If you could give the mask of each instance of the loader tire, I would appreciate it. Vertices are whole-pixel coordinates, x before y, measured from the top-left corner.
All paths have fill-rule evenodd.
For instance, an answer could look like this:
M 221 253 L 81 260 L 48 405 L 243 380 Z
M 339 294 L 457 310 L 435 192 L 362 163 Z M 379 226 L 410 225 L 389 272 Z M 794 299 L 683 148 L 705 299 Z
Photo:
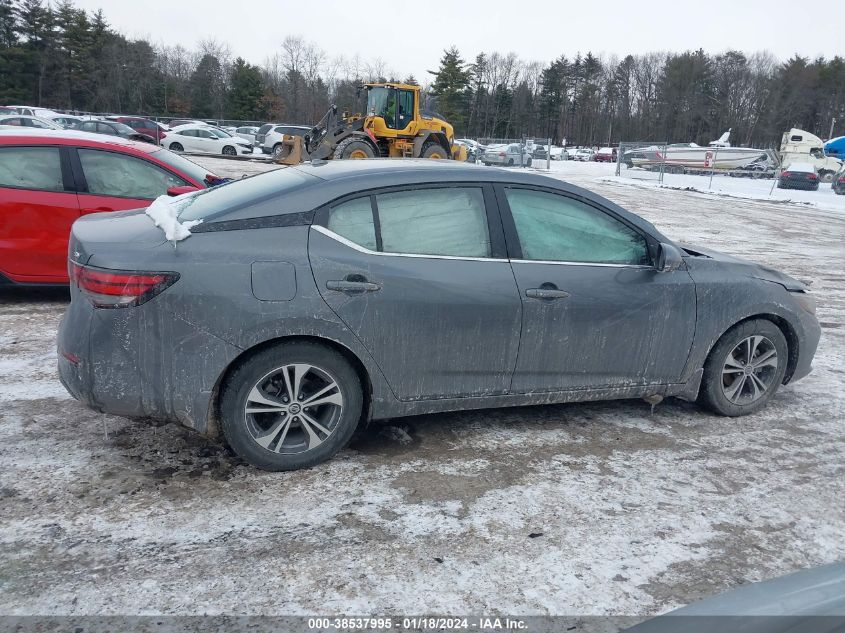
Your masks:
M 450 158 L 447 153 L 439 143 L 432 141 L 428 141 L 423 146 L 421 150 L 420 156 L 421 158 L 442 159 Z
M 351 137 L 340 142 L 334 151 L 333 158 L 338 159 L 362 159 L 375 157 L 375 152 L 370 143 L 359 138 Z

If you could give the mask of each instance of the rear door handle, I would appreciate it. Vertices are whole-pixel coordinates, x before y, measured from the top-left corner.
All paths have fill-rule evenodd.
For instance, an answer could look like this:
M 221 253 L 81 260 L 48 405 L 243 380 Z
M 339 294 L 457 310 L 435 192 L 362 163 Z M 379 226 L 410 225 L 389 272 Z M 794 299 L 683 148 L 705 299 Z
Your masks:
M 355 293 L 374 292 L 381 289 L 380 284 L 375 283 L 364 280 L 353 280 L 345 279 L 343 280 L 330 280 L 326 282 L 326 288 L 330 290 L 348 293 Z
M 551 300 L 568 298 L 571 295 L 567 292 L 554 288 L 533 288 L 525 290 L 525 295 L 530 298 Z

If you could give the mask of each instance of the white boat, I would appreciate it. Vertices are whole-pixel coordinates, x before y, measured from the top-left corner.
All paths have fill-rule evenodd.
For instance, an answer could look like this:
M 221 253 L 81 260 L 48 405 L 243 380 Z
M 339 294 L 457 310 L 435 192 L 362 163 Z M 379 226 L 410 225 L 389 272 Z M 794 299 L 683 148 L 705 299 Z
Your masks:
M 763 149 L 732 147 L 728 141 L 731 131 L 730 129 L 717 140 L 704 147 L 694 143 L 682 144 L 672 144 L 665 146 L 653 146 L 626 151 L 622 160 L 630 167 L 654 167 L 663 164 L 675 170 L 679 168 L 704 169 L 720 169 L 725 170 L 745 167 L 767 153 Z

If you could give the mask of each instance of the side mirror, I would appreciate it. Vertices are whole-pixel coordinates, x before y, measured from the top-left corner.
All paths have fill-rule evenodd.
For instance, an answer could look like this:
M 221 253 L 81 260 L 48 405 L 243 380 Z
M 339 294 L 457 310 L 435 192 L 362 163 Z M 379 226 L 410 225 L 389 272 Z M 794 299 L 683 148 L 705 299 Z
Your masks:
M 168 196 L 173 197 L 188 193 L 200 190 L 197 187 L 189 185 L 185 185 L 183 186 L 176 186 L 168 188 L 166 192 Z
M 683 264 L 683 259 L 681 251 L 673 245 L 666 243 L 660 243 L 656 267 L 657 272 L 671 272 L 676 270 Z

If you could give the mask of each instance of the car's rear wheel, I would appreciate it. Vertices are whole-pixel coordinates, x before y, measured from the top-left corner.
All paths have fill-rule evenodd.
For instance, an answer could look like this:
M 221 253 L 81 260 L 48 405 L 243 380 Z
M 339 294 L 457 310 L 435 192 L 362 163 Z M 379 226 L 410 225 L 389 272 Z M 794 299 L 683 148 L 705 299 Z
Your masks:
M 183 146 L 179 143 L 178 142 L 174 142 L 169 145 L 169 149 L 172 151 L 180 152 L 184 151 L 184 150 Z
M 308 342 L 282 343 L 257 353 L 237 368 L 226 380 L 221 397 L 222 429 L 227 442 L 238 455 L 253 465 L 266 470 L 281 471 L 310 467 L 328 459 L 344 447 L 352 437 L 361 415 L 363 399 L 361 383 L 355 371 L 341 355 L 328 347 Z
M 227 145 L 223 147 L 222 152 L 223 155 L 232 156 L 237 155 L 237 151 L 236 150 L 233 146 Z
M 286 157 L 290 152 L 290 148 L 286 146 L 282 143 L 276 143 L 272 149 L 272 153 L 275 158 L 279 158 Z
M 754 319 L 742 323 L 730 329 L 721 337 L 712 350 L 705 364 L 699 399 L 699 403 L 722 415 L 737 416 L 753 413 L 767 404 L 783 381 L 788 359 L 788 346 L 785 336 L 775 324 L 765 319 Z
M 819 182 L 824 183 L 832 183 L 835 175 L 833 171 L 825 170 L 821 170 L 818 174 L 819 178 Z

